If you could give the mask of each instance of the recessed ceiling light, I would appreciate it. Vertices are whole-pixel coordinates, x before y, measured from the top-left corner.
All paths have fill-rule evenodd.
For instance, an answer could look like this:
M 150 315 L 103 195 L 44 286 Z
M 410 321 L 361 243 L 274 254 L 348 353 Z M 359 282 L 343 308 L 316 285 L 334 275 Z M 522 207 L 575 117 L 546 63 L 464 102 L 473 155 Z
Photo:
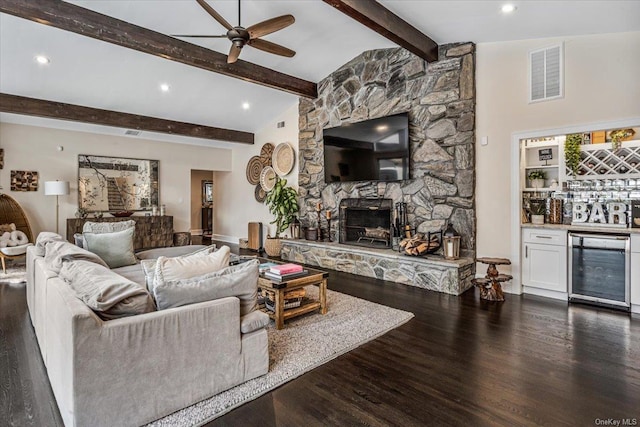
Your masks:
M 244 110 L 248 110 L 250 108 L 250 104 L 248 102 L 244 102 L 243 104 L 242 102 L 242 107 Z
M 515 11 L 516 9 L 516 7 L 512 4 L 506 4 L 502 6 L 501 11 L 504 13 L 511 13 Z
M 388 125 L 380 125 L 376 127 L 376 129 L 378 132 L 382 132 L 388 130 Z
M 39 55 L 35 57 L 36 61 L 41 64 L 47 64 L 51 61 L 47 57 L 42 55 Z
M 168 92 L 170 88 L 170 86 L 168 84 L 164 83 L 160 85 L 160 90 L 163 92 Z

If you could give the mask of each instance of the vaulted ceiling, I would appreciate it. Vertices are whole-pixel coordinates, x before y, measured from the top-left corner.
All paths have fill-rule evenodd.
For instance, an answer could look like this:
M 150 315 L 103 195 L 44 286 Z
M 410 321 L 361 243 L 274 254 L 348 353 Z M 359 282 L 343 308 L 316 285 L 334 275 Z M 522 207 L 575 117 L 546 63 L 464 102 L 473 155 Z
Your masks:
M 4 93 L 249 132 L 256 132 L 297 101 L 296 95 L 221 75 L 9 15 L 0 13 L 0 92 Z M 381 4 L 440 44 L 469 41 L 477 43 L 560 36 L 640 30 L 640 1 L 513 1 L 518 10 L 508 16 L 500 12 L 501 1 L 412 1 L 380 0 Z M 277 16 L 290 13 L 297 19 L 293 25 L 263 38 L 297 51 L 294 58 L 281 57 L 244 47 L 240 59 L 313 82 L 317 82 L 365 50 L 393 47 L 394 43 L 319 0 L 278 1 L 244 0 L 242 4 L 242 25 L 246 26 Z M 74 1 L 70 3 L 165 34 L 222 34 L 226 32 L 193 0 L 121 1 Z M 237 1 L 208 0 L 210 4 L 233 25 L 237 24 Z M 225 39 L 190 39 L 189 42 L 226 54 L 229 49 L 229 41 Z M 35 120 L 4 113 L 0 117 L 2 121 L 27 122 Z M 51 59 L 49 64 L 42 65 L 35 62 L 35 55 L 45 55 Z M 168 93 L 159 90 L 162 83 L 170 85 Z M 242 103 L 249 103 L 250 109 L 243 109 Z

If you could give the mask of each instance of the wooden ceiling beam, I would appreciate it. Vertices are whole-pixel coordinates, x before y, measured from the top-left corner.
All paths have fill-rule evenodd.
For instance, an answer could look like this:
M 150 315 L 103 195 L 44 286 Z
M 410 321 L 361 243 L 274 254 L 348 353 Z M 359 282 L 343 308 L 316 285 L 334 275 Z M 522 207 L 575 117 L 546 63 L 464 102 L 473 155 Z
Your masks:
M 1 0 L 0 7 L 1 12 L 131 49 L 150 54 L 195 67 L 269 87 L 312 99 L 317 97 L 317 83 L 308 81 L 248 62 L 240 60 L 233 64 L 227 64 L 227 55 L 168 36 L 73 4 L 58 0 Z
M 163 133 L 191 137 L 238 143 L 254 144 L 254 134 L 247 132 L 200 125 L 120 112 L 32 98 L 15 95 L 0 93 L 0 112 L 42 117 L 116 127 L 120 128 Z
M 376 1 L 372 0 L 322 0 L 327 4 L 331 5 L 343 13 L 387 38 L 397 44 L 429 62 L 434 62 L 438 60 L 438 46 L 436 42 L 402 19 Z

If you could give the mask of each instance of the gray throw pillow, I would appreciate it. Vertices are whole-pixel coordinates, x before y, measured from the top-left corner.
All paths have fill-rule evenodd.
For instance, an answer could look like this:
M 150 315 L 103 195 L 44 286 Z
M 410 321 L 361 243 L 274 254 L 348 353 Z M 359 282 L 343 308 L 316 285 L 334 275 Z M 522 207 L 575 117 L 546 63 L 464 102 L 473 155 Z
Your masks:
M 77 297 L 103 319 L 107 320 L 155 311 L 155 307 L 151 296 L 144 287 L 121 276 L 103 266 L 86 261 L 65 262 L 60 272 L 60 277 L 67 281 Z
M 87 221 L 83 226 L 83 233 L 87 232 L 94 233 L 108 233 L 126 230 L 126 229 L 131 228 L 135 228 L 136 221 L 132 220 L 125 220 L 127 221 L 105 222 L 95 222 Z
M 134 233 L 134 228 L 129 228 L 124 230 L 110 233 L 83 233 L 86 245 L 86 249 L 94 253 L 107 263 L 110 269 L 138 263 L 134 253 L 133 237 Z
M 257 305 L 257 285 L 259 260 L 253 260 L 242 264 L 225 268 L 219 271 L 192 278 L 166 282 L 156 275 L 156 281 L 153 293 L 159 310 L 233 296 L 240 298 L 240 315 L 244 316 L 255 310 Z
M 84 237 L 82 233 L 74 233 L 73 238 L 74 236 L 74 242 L 78 247 L 83 248 L 86 246 L 84 239 Z

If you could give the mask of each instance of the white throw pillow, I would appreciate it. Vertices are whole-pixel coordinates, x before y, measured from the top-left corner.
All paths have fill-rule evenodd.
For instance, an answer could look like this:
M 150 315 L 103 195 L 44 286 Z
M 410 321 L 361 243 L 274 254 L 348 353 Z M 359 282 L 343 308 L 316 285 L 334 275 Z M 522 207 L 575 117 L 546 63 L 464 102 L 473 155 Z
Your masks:
M 155 279 L 155 274 L 158 257 L 153 259 L 141 259 L 140 263 L 143 269 L 145 276 L 145 281 L 147 288 L 151 293 L 153 290 Z M 189 253 L 176 256 L 180 258 L 193 257 L 197 257 L 206 256 L 210 254 L 217 249 L 215 244 L 197 250 Z M 155 251 L 155 249 L 150 250 L 145 252 Z M 161 248 L 164 249 L 168 249 L 170 248 Z M 175 249 L 174 247 L 169 249 Z
M 164 282 L 169 282 L 182 280 L 204 275 L 208 273 L 215 272 L 229 266 L 230 248 L 227 246 L 222 246 L 219 250 L 203 256 L 174 257 L 170 258 L 161 256 L 157 259 L 154 282 L 154 287 L 159 281 Z
M 87 221 L 83 226 L 83 233 L 87 232 L 94 233 L 108 233 L 126 230 L 126 229 L 131 228 L 135 228 L 136 221 L 132 220 L 125 220 L 127 221 L 103 222 L 97 222 Z

